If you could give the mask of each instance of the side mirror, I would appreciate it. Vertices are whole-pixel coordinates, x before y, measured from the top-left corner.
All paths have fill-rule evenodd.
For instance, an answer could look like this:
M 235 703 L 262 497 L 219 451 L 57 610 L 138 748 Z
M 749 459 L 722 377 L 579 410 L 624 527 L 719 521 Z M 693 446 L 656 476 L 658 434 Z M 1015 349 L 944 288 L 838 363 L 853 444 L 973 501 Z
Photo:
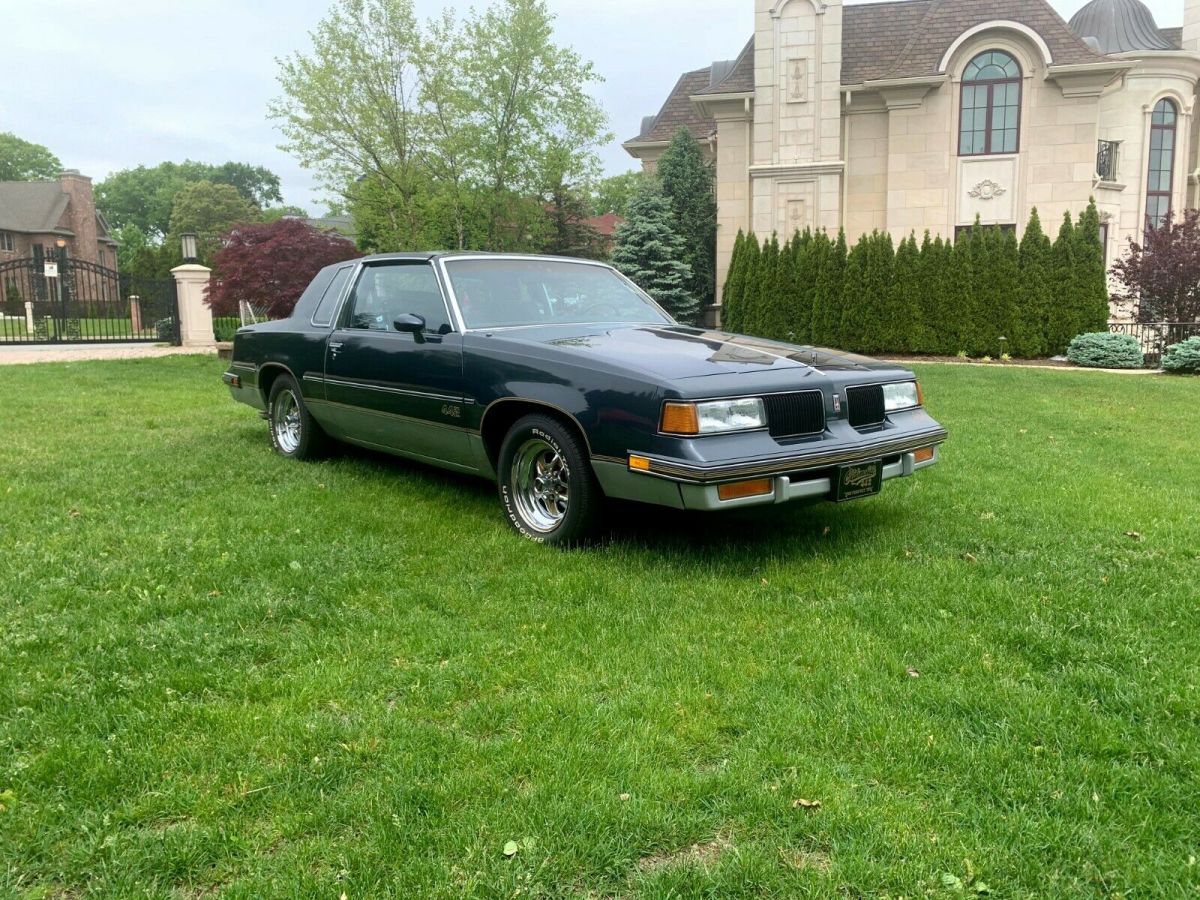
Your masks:
M 397 331 L 404 332 L 408 332 L 413 334 L 416 342 L 420 343 L 424 342 L 424 333 L 426 325 L 426 321 L 423 316 L 413 313 L 406 313 L 398 316 L 393 320 L 393 326 Z

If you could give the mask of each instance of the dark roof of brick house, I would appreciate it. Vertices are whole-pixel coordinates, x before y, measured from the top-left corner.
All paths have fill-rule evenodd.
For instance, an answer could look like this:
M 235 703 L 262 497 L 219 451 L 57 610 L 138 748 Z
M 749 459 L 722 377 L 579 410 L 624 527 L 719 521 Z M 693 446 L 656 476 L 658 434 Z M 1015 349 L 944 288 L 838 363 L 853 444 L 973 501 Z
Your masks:
M 0 231 L 28 233 L 57 233 L 72 235 L 71 231 L 58 227 L 70 199 L 58 182 L 0 182 Z
M 959 35 L 977 23 L 997 19 L 1012 20 L 1028 26 L 1043 36 L 1055 64 L 1089 63 L 1101 59 L 1044 0 L 890 0 L 884 2 L 843 6 L 841 84 L 852 85 L 871 80 L 935 75 L 942 55 Z M 754 42 L 752 37 L 731 66 L 723 62 L 682 75 L 659 114 L 643 120 L 643 132 L 632 141 L 667 141 L 682 124 L 698 138 L 708 137 L 716 123 L 699 115 L 687 96 L 754 91 Z
M 709 86 L 711 66 L 685 73 L 679 78 L 657 115 L 643 120 L 642 133 L 630 140 L 639 141 L 670 141 L 680 127 L 686 128 L 697 140 L 706 141 L 715 128 L 715 121 L 701 115 L 689 98 Z

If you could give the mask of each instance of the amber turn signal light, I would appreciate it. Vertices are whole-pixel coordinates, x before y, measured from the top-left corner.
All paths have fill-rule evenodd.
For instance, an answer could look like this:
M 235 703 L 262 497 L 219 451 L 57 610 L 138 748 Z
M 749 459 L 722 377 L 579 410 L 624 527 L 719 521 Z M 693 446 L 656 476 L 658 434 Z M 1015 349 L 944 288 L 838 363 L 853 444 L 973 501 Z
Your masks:
M 916 385 L 917 401 L 919 406 L 924 406 L 924 400 L 923 391 L 919 381 L 915 383 Z
M 665 433 L 693 435 L 699 433 L 699 422 L 695 403 L 668 402 L 663 405 L 660 430 Z
M 649 471 L 651 464 L 649 459 L 645 457 L 634 455 L 629 455 L 629 468 L 634 470 Z
M 766 478 L 718 485 L 718 495 L 721 500 L 728 500 L 770 494 L 773 488 L 772 479 Z
M 913 458 L 915 463 L 920 463 L 932 460 L 934 456 L 934 447 L 927 447 L 913 451 Z

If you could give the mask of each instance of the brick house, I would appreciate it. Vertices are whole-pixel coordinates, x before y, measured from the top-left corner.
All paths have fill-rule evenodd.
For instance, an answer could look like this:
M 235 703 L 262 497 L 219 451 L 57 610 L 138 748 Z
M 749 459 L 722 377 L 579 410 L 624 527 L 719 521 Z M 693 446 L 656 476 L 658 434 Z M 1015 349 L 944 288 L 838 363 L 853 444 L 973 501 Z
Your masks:
M 96 211 L 91 179 L 75 170 L 61 172 L 58 181 L 0 182 L 0 263 L 35 255 L 37 246 L 47 255 L 53 254 L 59 239 L 64 240 L 69 257 L 115 269 L 117 265 L 116 242 L 110 235 L 105 219 Z

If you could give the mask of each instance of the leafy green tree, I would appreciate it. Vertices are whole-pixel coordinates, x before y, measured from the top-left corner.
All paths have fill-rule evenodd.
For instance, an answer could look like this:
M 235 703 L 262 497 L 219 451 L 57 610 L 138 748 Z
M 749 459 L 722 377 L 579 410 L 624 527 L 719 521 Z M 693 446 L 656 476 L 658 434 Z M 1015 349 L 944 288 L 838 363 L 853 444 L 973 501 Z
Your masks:
M 284 147 L 317 172 L 325 188 L 345 198 L 361 233 L 364 224 L 382 246 L 417 247 L 431 235 L 450 234 L 452 247 L 535 250 L 546 225 L 540 197 L 548 185 L 589 181 L 597 169 L 596 148 L 608 138 L 603 111 L 586 90 L 598 78 L 591 64 L 553 42 L 553 19 L 544 0 L 502 0 L 458 23 L 449 12 L 423 26 L 418 23 L 410 0 L 337 0 L 313 34 L 311 54 L 294 54 L 280 62 L 279 80 L 284 94 L 269 107 L 285 137 Z M 370 188 L 355 189 L 363 178 Z
M 1036 207 L 1033 207 L 1020 243 L 1018 261 L 1020 281 L 1017 297 L 1017 312 L 1010 337 L 1011 352 L 1015 357 L 1034 358 L 1043 356 L 1049 351 L 1046 337 L 1053 297 L 1050 279 L 1052 265 L 1050 240 L 1043 231 Z
M 698 300 L 688 290 L 690 272 L 682 257 L 682 238 L 675 229 L 671 207 L 656 182 L 650 181 L 643 185 L 631 204 L 626 222 L 617 230 L 612 259 L 613 266 L 635 282 L 681 323 L 694 324 L 699 318 L 700 306 Z
M 814 238 L 811 229 L 807 228 L 801 233 L 797 232 L 792 238 L 789 301 L 785 318 L 786 326 L 783 336 L 790 341 L 801 344 L 808 344 L 812 339 L 812 325 L 814 301 L 816 290 L 817 261 Z
M 755 305 L 758 288 L 758 270 L 761 257 L 761 246 L 755 234 L 751 231 L 746 237 L 743 247 L 743 258 L 737 278 L 738 290 L 732 297 L 735 305 L 727 312 L 723 312 L 722 325 L 725 330 L 737 333 L 747 333 L 747 310 Z
M 834 333 L 835 344 L 838 348 L 855 351 L 863 351 L 861 323 L 867 293 L 870 289 L 869 238 L 863 234 L 848 253 L 842 287 L 841 316 Z
M 720 316 L 722 327 L 728 329 L 732 320 L 737 316 L 736 310 L 745 282 L 745 267 L 748 256 L 747 237 L 740 228 L 736 236 L 722 293 Z
M 772 234 L 771 240 L 763 242 L 762 251 L 755 270 L 753 291 L 749 291 L 745 309 L 745 333 L 756 336 L 765 336 L 764 330 L 770 323 L 770 309 L 778 300 L 780 249 L 777 234 Z
M 596 182 L 591 190 L 590 205 L 592 215 L 603 215 L 607 213 L 614 213 L 619 216 L 625 217 L 630 203 L 640 185 L 648 177 L 642 170 L 634 170 L 603 178 Z
M 944 258 L 942 241 L 940 234 L 935 240 L 926 229 L 918 251 L 915 300 L 917 307 L 917 322 L 910 334 L 911 348 L 915 353 L 939 353 L 936 331 L 939 320 Z
M 605 255 L 603 243 L 597 231 L 586 222 L 590 212 L 586 196 L 581 189 L 561 180 L 550 188 L 545 207 L 545 236 L 540 243 L 542 252 L 556 255 L 598 259 Z
M 199 259 L 208 262 L 220 245 L 220 238 L 235 225 L 257 221 L 258 209 L 230 185 L 200 181 L 188 185 L 176 196 L 171 213 L 169 234 L 166 244 L 178 244 L 180 235 L 190 232 L 196 234 Z
M 175 197 L 186 186 L 202 181 L 232 186 L 248 203 L 259 209 L 269 203 L 282 203 L 279 177 L 264 167 L 235 162 L 213 165 L 185 159 L 182 163 L 164 162 L 154 166 L 141 166 L 116 172 L 97 184 L 95 190 L 97 208 L 114 228 L 121 229 L 128 225 L 135 226 L 153 242 L 162 241 L 170 227 L 170 218 Z
M 812 336 L 813 343 L 820 346 L 838 347 L 841 336 L 841 320 L 844 290 L 844 283 L 847 277 L 848 253 L 844 230 L 839 229 L 837 239 L 832 241 L 824 231 L 819 232 L 814 249 L 817 266 L 816 290 L 814 294 Z
M 293 205 L 284 205 L 263 210 L 259 216 L 259 221 L 266 223 L 271 223 L 286 218 L 297 218 L 306 219 L 310 217 L 309 213 L 305 208 Z
M 1078 284 L 1077 271 L 1077 244 L 1071 215 L 1068 210 L 1064 215 L 1057 237 L 1052 246 L 1050 282 L 1053 296 L 1046 322 L 1046 335 L 1048 352 L 1055 355 L 1064 353 L 1069 342 L 1076 334 L 1076 292 Z
M 1104 260 L 1104 250 L 1100 238 L 1100 219 L 1094 198 L 1090 198 L 1088 206 L 1079 216 L 1075 230 L 1077 274 L 1077 282 L 1075 294 L 1074 326 L 1077 334 L 1106 331 L 1110 312 L 1107 276 Z
M 920 253 L 914 233 L 910 235 L 896 246 L 892 276 L 889 288 L 888 320 L 884 325 L 884 350 L 895 352 L 914 352 L 922 341 L 924 327 L 920 301 L 923 286 L 921 282 Z
M 700 145 L 687 129 L 679 128 L 657 162 L 656 173 L 676 215 L 678 228 L 685 241 L 685 259 L 693 273 L 689 289 L 704 305 L 713 302 L 715 287 L 714 281 L 717 207 L 713 186 L 713 169 L 705 160 Z
M 9 132 L 0 132 L 0 181 L 31 181 L 56 179 L 63 169 L 59 159 L 45 146 L 26 141 Z

